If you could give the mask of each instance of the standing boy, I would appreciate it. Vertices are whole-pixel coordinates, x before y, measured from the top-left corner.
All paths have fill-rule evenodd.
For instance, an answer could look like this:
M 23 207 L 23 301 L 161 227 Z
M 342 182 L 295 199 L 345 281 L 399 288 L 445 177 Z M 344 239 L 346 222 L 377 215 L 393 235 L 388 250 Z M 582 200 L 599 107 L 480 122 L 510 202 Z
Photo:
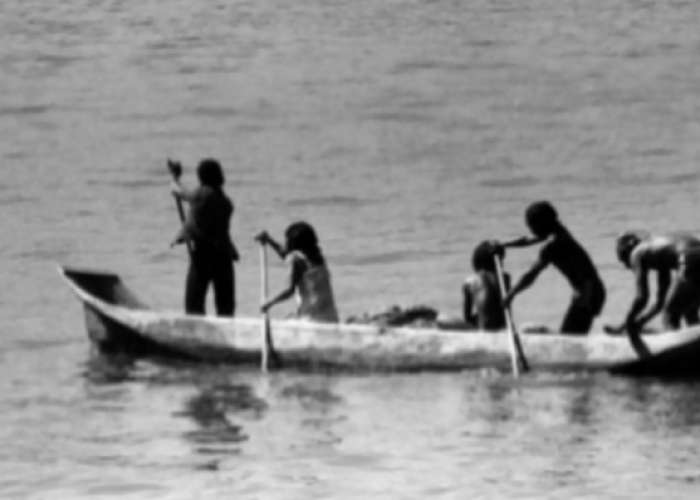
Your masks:
M 216 310 L 218 316 L 233 316 L 235 312 L 235 280 L 233 262 L 238 260 L 238 253 L 229 235 L 229 228 L 234 209 L 233 204 L 223 190 L 224 174 L 218 161 L 214 159 L 203 159 L 196 170 L 200 184 L 197 188 L 189 190 L 182 186 L 180 179 L 182 168 L 178 162 L 167 162 L 173 176 L 172 188 L 173 196 L 190 204 L 188 216 L 172 244 L 187 243 L 191 249 L 190 263 L 187 276 L 185 296 L 185 309 L 187 314 L 204 315 L 206 294 L 209 284 L 213 285 Z
M 544 242 L 538 258 L 527 272 L 519 280 L 505 298 L 506 304 L 510 304 L 514 297 L 531 286 L 542 271 L 551 264 L 562 273 L 573 289 L 573 296 L 560 328 L 562 334 L 588 334 L 594 320 L 601 312 L 605 304 L 606 294 L 605 288 L 596 268 L 589 255 L 560 221 L 554 207 L 548 201 L 540 201 L 529 206 L 525 213 L 526 223 L 534 237 L 527 237 L 504 243 L 502 247 L 522 247 Z

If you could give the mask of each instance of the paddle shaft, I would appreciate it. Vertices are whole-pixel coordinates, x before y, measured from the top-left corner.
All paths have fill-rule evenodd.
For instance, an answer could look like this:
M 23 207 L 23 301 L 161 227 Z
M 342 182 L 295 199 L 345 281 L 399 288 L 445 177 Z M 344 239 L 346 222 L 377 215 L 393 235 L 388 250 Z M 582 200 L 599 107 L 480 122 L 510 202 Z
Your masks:
M 175 199 L 176 205 L 180 220 L 183 225 L 185 224 L 185 215 L 181 199 L 177 195 L 173 194 L 173 196 Z M 187 239 L 185 243 L 187 248 L 189 256 L 192 257 L 193 250 L 192 249 L 191 242 Z M 178 180 L 173 174 L 173 178 L 176 182 Z
M 263 312 L 263 328 L 261 332 L 261 369 L 264 374 L 268 371 L 269 355 L 270 329 L 270 322 L 268 312 Z M 267 256 L 267 248 L 265 244 L 261 243 L 260 248 L 261 276 L 261 304 L 267 303 L 268 289 Z
M 510 306 L 504 306 L 505 319 L 510 339 L 511 349 L 511 363 L 514 377 L 519 377 L 521 368 L 526 372 L 529 368 L 522 349 L 514 323 Z M 501 258 L 497 254 L 494 258 L 499 285 L 501 291 L 501 295 L 504 299 L 507 293 Z

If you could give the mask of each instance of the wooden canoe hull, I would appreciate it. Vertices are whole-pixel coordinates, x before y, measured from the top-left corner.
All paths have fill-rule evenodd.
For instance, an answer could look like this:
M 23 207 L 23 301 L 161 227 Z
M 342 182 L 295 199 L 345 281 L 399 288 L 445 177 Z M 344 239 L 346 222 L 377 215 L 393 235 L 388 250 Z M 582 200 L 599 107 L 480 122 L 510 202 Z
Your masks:
M 369 325 L 343 324 L 322 324 L 299 320 L 273 321 L 271 325 L 274 347 L 285 367 L 325 368 L 368 371 L 414 371 L 425 370 L 510 369 L 510 345 L 507 333 L 443 331 L 435 329 L 385 328 Z M 60 272 L 83 303 L 89 337 L 101 352 L 167 356 L 215 363 L 260 364 L 263 321 L 257 318 L 225 318 L 190 316 L 177 312 L 157 312 L 150 309 L 134 295 L 116 274 L 61 268 Z M 644 339 L 654 356 L 648 360 L 640 360 L 626 337 L 601 335 L 571 336 L 548 334 L 521 335 L 523 349 L 532 370 L 609 370 L 617 373 L 637 375 L 700 377 L 700 327 L 682 331 L 651 335 Z M 662 359 L 666 352 L 666 361 L 655 364 L 649 361 Z

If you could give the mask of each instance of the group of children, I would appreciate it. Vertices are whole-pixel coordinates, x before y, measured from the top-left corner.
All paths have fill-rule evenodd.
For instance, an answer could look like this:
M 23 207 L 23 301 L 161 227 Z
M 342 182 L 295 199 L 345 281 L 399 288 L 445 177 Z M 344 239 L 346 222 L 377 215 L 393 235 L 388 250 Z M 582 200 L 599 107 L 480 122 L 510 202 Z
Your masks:
M 518 295 L 533 285 L 540 273 L 551 265 L 565 277 L 574 292 L 559 331 L 564 334 L 586 335 L 606 303 L 606 288 L 590 256 L 561 222 L 554 207 L 545 200 L 528 206 L 524 219 L 532 235 L 505 242 L 485 241 L 475 248 L 472 258 L 474 273 L 463 284 L 463 318 L 467 328 L 498 332 L 506 327 L 505 310 Z M 618 260 L 635 274 L 636 296 L 621 325 L 604 327 L 607 332 L 637 334 L 656 315 L 662 312 L 665 329 L 679 329 L 683 320 L 689 326 L 700 323 L 700 240 L 688 234 L 652 235 L 640 232 L 626 232 L 617 239 Z M 224 175 L 217 160 L 205 159 L 197 169 L 200 187 L 189 191 L 179 183 L 179 175 L 173 175 L 172 192 L 177 198 L 190 204 L 188 216 L 174 243 L 186 243 L 192 248 L 185 295 L 185 306 L 187 314 L 203 314 L 207 287 L 213 283 L 217 315 L 233 316 L 235 311 L 235 290 L 233 262 L 238 259 L 238 253 L 228 233 L 234 205 L 223 191 Z M 286 287 L 260 307 L 264 312 L 296 295 L 298 318 L 334 323 L 339 321 L 328 268 L 312 226 L 305 222 L 297 222 L 287 227 L 284 244 L 277 243 L 266 231 L 256 237 L 260 244 L 269 246 L 288 263 L 289 275 Z M 520 248 L 541 244 L 537 259 L 511 288 L 509 275 L 504 276 L 505 294 L 501 290 L 497 259 L 503 259 L 506 248 Z M 649 277 L 652 270 L 658 274 L 656 303 L 645 313 L 649 295 Z
M 191 190 L 184 188 L 180 182 L 182 167 L 178 162 L 168 162 L 173 178 L 171 190 L 176 199 L 189 203 L 188 214 L 172 245 L 186 244 L 190 250 L 190 260 L 185 289 L 185 310 L 187 314 L 200 315 L 205 314 L 205 300 L 208 287 L 213 286 L 216 312 L 220 316 L 235 316 L 235 277 L 234 262 L 238 260 L 238 252 L 230 237 L 229 229 L 235 206 L 223 190 L 224 176 L 220 163 L 213 159 L 203 159 L 197 169 L 200 186 Z M 275 241 L 266 231 L 256 237 L 257 241 L 274 249 L 278 255 L 286 261 L 290 270 L 287 286 L 279 293 L 262 305 L 262 311 L 266 312 L 275 305 L 296 295 L 298 304 L 297 316 L 321 322 L 339 322 L 332 288 L 330 275 L 315 232 L 312 226 L 304 222 L 297 222 L 286 228 L 284 245 Z
M 514 298 L 532 285 L 543 270 L 552 265 L 562 273 L 572 287 L 574 293 L 559 332 L 571 334 L 588 334 L 594 320 L 601 312 L 605 303 L 606 293 L 604 285 L 589 255 L 560 221 L 557 212 L 549 202 L 542 201 L 532 204 L 526 211 L 525 218 L 532 235 L 505 242 L 486 242 L 475 249 L 473 262 L 476 274 L 465 282 L 463 289 L 465 308 L 464 321 L 479 329 L 488 330 L 502 329 L 504 325 L 502 310 L 510 305 Z M 531 267 L 503 297 L 495 281 L 494 255 L 503 254 L 506 248 L 520 248 L 537 244 L 543 244 L 538 257 Z M 468 305 L 473 310 L 472 315 L 467 314 Z M 475 323 L 472 318 L 478 318 Z
M 482 330 L 496 330 L 504 328 L 505 324 L 501 307 L 508 307 L 516 295 L 529 288 L 544 269 L 551 265 L 561 272 L 574 291 L 559 331 L 564 334 L 588 334 L 595 318 L 603 311 L 606 299 L 606 289 L 591 258 L 561 222 L 555 209 L 548 201 L 533 203 L 526 211 L 525 220 L 533 236 L 521 238 L 508 242 L 485 242 L 475 249 L 473 262 L 475 275 L 467 279 L 463 287 L 465 310 L 463 320 Z M 619 261 L 634 273 L 635 295 L 625 319 L 618 326 L 604 326 L 605 333 L 638 335 L 649 321 L 661 313 L 664 330 L 678 330 L 684 321 L 686 327 L 700 324 L 700 239 L 688 234 L 654 235 L 638 231 L 627 231 L 616 240 L 616 251 Z M 503 298 L 497 285 L 492 255 L 503 254 L 505 248 L 524 247 L 542 243 L 538 257 L 531 267 Z M 656 272 L 658 281 L 655 303 L 646 311 L 650 293 L 649 281 L 651 272 Z

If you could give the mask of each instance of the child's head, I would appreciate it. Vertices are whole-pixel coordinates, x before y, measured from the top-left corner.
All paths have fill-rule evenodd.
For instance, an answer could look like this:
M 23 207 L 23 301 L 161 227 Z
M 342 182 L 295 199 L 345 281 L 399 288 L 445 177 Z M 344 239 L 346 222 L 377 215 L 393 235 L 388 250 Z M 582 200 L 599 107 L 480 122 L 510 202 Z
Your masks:
M 211 158 L 206 158 L 201 161 L 198 167 L 197 171 L 200 182 L 202 185 L 214 188 L 221 188 L 224 183 L 224 177 L 222 169 L 218 161 Z
M 311 225 L 306 222 L 300 221 L 292 224 L 285 230 L 286 248 L 287 252 L 299 251 L 305 255 L 308 259 L 317 264 L 323 264 L 322 254 L 318 245 L 318 239 L 315 231 Z
M 494 258 L 498 256 L 503 259 L 505 252 L 502 247 L 491 241 L 484 241 L 475 247 L 472 256 L 472 265 L 474 270 L 478 272 L 480 271 L 495 272 L 496 270 Z
M 635 248 L 641 243 L 644 238 L 644 233 L 637 231 L 626 231 L 617 238 L 616 245 L 616 251 L 619 261 L 629 268 L 631 265 L 631 255 Z
M 547 201 L 540 201 L 530 205 L 525 212 L 526 223 L 535 236 L 543 238 L 550 236 L 555 231 L 559 224 L 558 215 L 552 204 Z

